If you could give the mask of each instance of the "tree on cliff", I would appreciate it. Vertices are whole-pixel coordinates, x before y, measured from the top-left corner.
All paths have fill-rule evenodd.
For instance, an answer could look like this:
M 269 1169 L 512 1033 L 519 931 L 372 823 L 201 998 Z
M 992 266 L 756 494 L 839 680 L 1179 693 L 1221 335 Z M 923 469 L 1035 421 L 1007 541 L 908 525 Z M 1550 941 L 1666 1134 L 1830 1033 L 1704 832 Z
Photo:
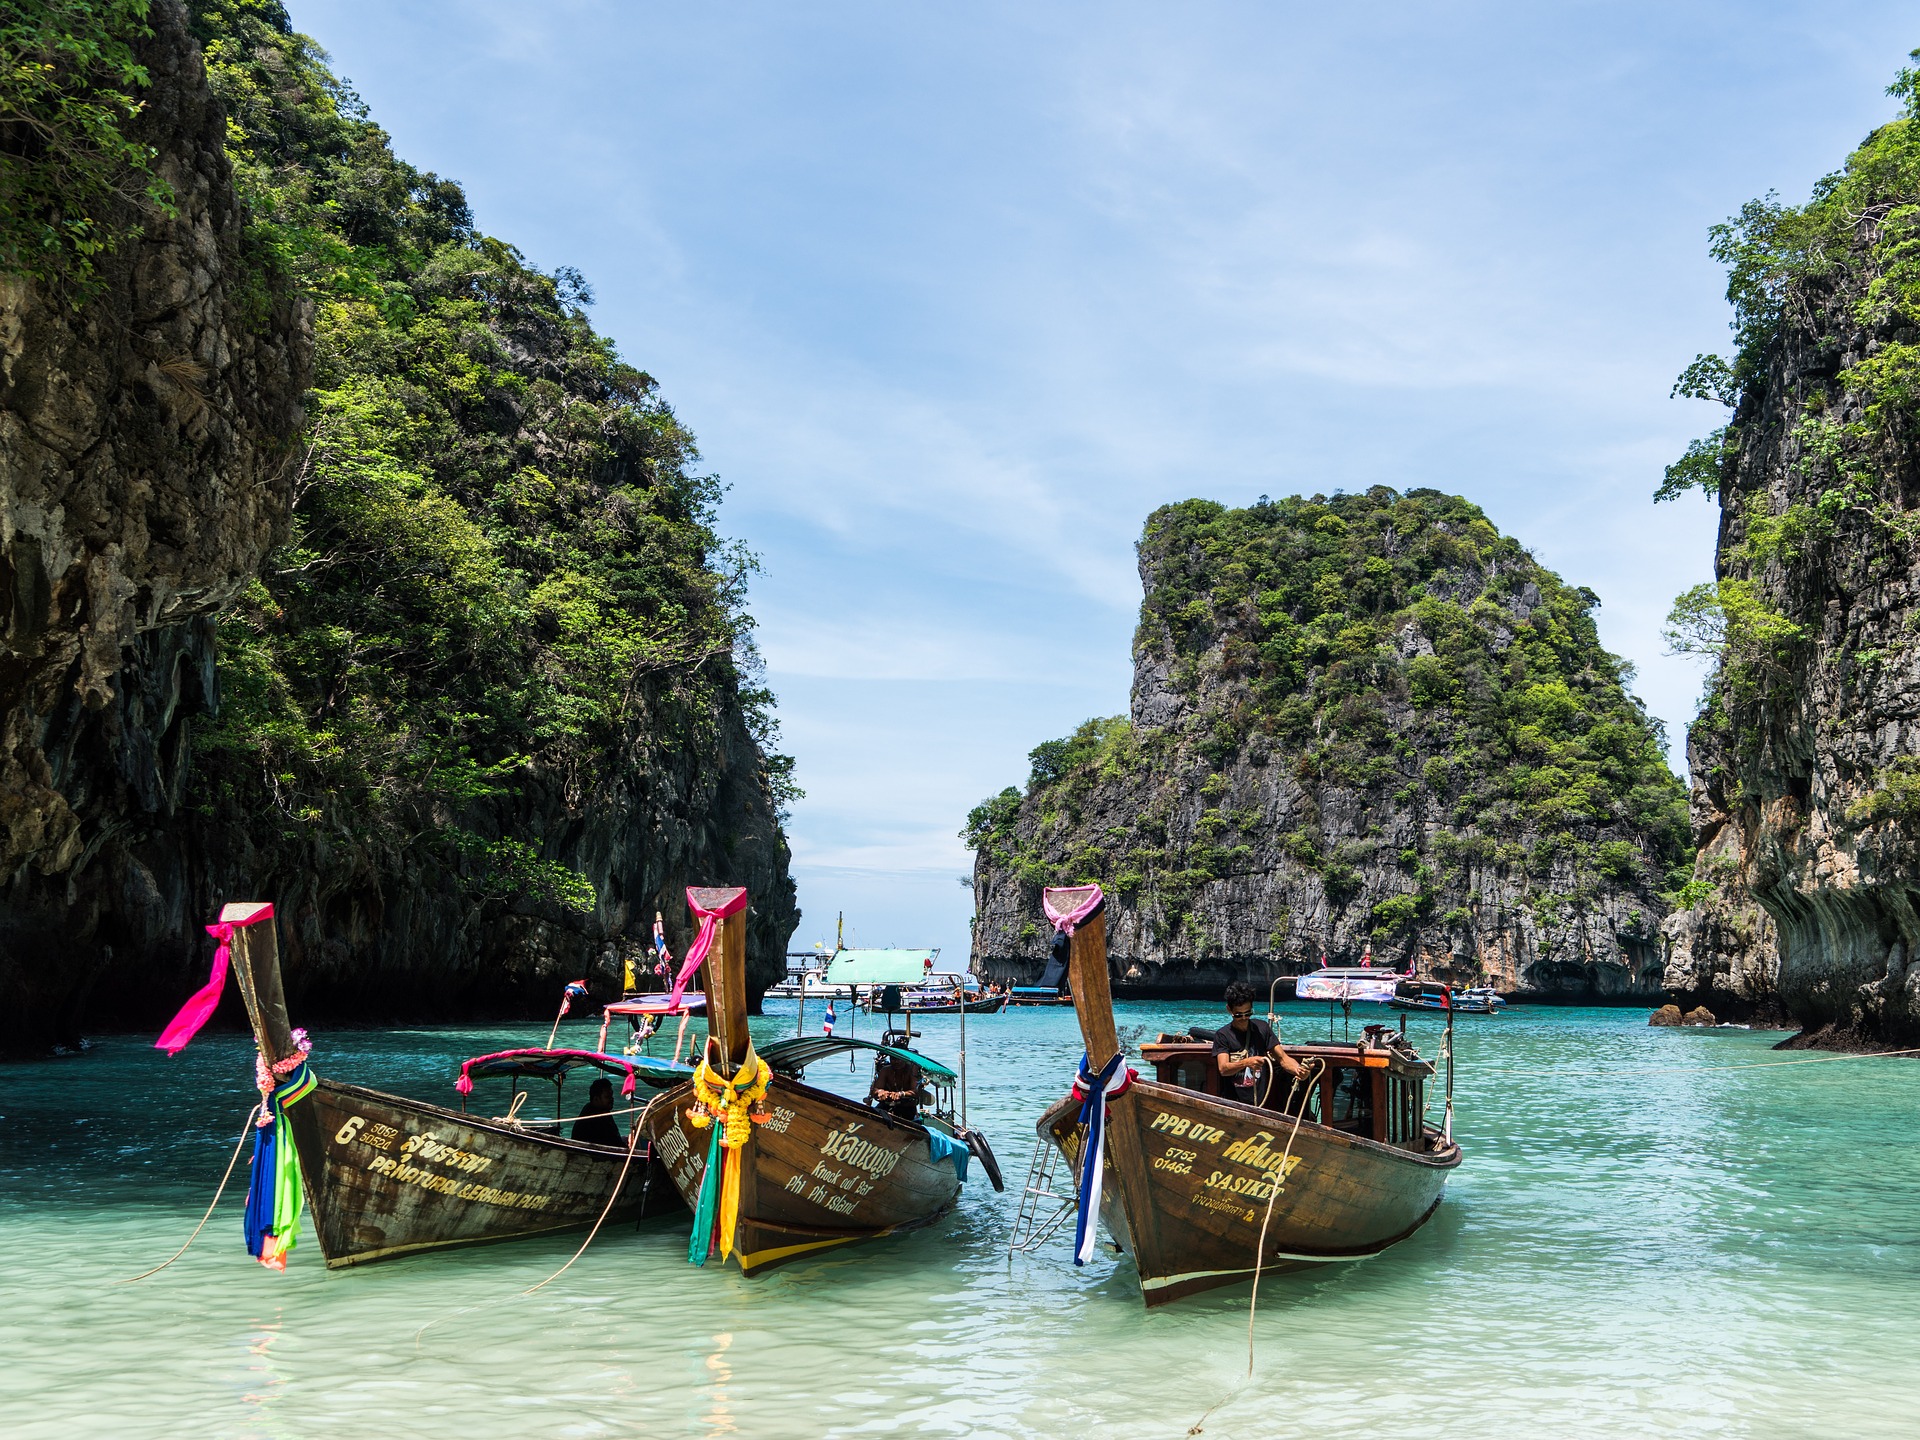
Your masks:
M 1314 961 L 1323 949 L 1356 958 L 1362 945 L 1520 986 L 1586 988 L 1597 961 L 1614 966 L 1592 989 L 1643 989 L 1664 887 L 1682 882 L 1690 862 L 1683 792 L 1664 762 L 1661 729 L 1627 688 L 1632 669 L 1599 647 L 1591 591 L 1564 585 L 1467 501 L 1433 491 L 1375 488 L 1362 495 L 1296 497 L 1237 510 L 1195 499 L 1150 516 L 1140 548 L 1143 600 L 1131 717 L 1096 721 L 1036 749 L 1025 794 L 1010 789 L 974 810 L 963 835 L 976 850 L 977 952 L 991 959 L 1034 951 L 1032 891 L 1041 883 L 1098 880 L 1115 895 L 1116 929 L 1141 963 L 1254 969 Z

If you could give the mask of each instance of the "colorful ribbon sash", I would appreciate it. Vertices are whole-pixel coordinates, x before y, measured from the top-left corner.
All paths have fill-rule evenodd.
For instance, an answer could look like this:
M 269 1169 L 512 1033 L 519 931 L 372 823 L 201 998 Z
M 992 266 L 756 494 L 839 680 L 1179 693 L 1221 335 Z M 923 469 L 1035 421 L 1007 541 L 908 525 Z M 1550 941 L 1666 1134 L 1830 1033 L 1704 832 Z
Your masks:
M 1103 1189 L 1103 1168 L 1108 1112 L 1111 1100 L 1125 1093 L 1137 1078 L 1137 1072 L 1124 1066 L 1124 1052 L 1117 1052 L 1097 1074 L 1091 1071 L 1089 1058 L 1084 1052 L 1070 1096 L 1080 1104 L 1078 1119 L 1085 1128 L 1077 1193 L 1078 1205 L 1075 1236 L 1075 1266 L 1083 1266 L 1092 1258 Z
M 756 1110 L 764 1100 L 772 1077 L 770 1068 L 749 1045 L 743 1061 L 731 1080 L 721 1076 L 711 1063 L 714 1043 L 711 1039 L 692 1080 L 695 1102 L 686 1112 L 695 1129 L 712 1127 L 707 1160 L 698 1194 L 688 1257 L 695 1266 L 703 1265 L 714 1248 L 717 1206 L 717 1249 L 724 1260 L 732 1251 L 738 1214 L 742 1150 L 751 1137 L 752 1125 L 768 1118 Z
M 317 1078 L 308 1067 L 304 1053 L 291 1058 L 291 1072 L 266 1094 L 263 1113 L 255 1131 L 250 1182 L 243 1223 L 248 1252 L 267 1268 L 285 1271 L 287 1254 L 296 1246 L 303 1184 L 287 1110 L 317 1088 Z
M 245 921 L 220 922 L 204 928 L 219 941 L 208 982 L 186 1002 L 155 1043 L 170 1055 L 176 1054 L 189 1043 L 214 1013 L 222 996 L 230 958 L 230 943 L 235 931 L 274 918 L 273 905 L 267 904 Z

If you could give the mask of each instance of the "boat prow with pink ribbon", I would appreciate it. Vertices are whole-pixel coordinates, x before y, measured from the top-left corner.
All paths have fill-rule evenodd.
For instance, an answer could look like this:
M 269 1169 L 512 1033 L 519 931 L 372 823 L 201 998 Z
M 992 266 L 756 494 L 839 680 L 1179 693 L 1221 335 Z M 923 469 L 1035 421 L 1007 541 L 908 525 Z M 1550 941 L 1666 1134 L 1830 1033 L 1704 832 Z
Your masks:
M 408 1253 L 499 1241 L 686 1210 L 638 1122 L 650 1097 L 686 1080 L 691 1067 L 643 1055 L 614 1055 L 548 1046 L 506 1051 L 465 1061 L 456 1083 L 458 1109 L 327 1078 L 307 1036 L 289 1023 L 270 903 L 227 904 L 210 932 L 221 942 L 208 985 L 192 998 L 157 1043 L 174 1053 L 212 1016 L 230 963 L 258 1046 L 257 1079 L 262 1092 L 246 1221 L 249 1251 L 270 1267 L 283 1268 L 296 1239 L 302 1198 L 309 1207 L 325 1264 L 342 1267 Z M 593 1114 L 569 1118 L 563 1109 L 566 1078 L 581 1073 L 609 1081 L 605 1104 Z M 507 1080 L 501 1116 L 470 1113 L 476 1081 Z M 528 1103 L 532 1079 L 554 1083 L 554 1115 L 536 1117 Z M 563 1011 L 586 987 L 575 983 L 562 1003 Z M 631 1117 L 624 1137 L 618 1127 L 621 1108 Z

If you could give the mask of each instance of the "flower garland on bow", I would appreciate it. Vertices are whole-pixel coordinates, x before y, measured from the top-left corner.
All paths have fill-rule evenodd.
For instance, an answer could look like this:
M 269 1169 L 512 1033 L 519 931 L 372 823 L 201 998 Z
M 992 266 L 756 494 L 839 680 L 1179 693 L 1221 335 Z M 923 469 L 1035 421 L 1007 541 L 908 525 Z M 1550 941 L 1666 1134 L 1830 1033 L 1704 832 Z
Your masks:
M 1124 1052 L 1117 1052 L 1097 1073 L 1091 1070 L 1089 1057 L 1083 1052 L 1070 1097 L 1080 1105 L 1078 1120 L 1085 1129 L 1077 1191 L 1078 1209 L 1076 1220 L 1074 1265 L 1083 1266 L 1092 1258 L 1103 1185 L 1107 1118 L 1111 1101 L 1127 1091 L 1138 1077 L 1137 1072 L 1124 1064 Z
M 314 1091 L 318 1082 L 307 1063 L 313 1045 L 304 1030 L 292 1031 L 295 1053 L 272 1065 L 256 1053 L 256 1083 L 263 1098 L 255 1129 L 250 1182 L 243 1224 L 248 1253 L 269 1269 L 285 1271 L 287 1255 L 296 1245 L 302 1198 L 301 1171 L 287 1110 Z
M 749 1044 L 743 1061 L 731 1078 L 723 1077 L 712 1063 L 713 1043 L 711 1039 L 691 1082 L 695 1101 L 685 1112 L 695 1129 L 712 1129 L 706 1163 L 697 1199 L 688 1255 L 691 1264 L 702 1265 L 712 1252 L 717 1218 L 718 1253 L 724 1258 L 731 1254 L 738 1214 L 742 1150 L 751 1138 L 752 1126 L 769 1118 L 765 1100 L 772 1077 L 771 1069 Z

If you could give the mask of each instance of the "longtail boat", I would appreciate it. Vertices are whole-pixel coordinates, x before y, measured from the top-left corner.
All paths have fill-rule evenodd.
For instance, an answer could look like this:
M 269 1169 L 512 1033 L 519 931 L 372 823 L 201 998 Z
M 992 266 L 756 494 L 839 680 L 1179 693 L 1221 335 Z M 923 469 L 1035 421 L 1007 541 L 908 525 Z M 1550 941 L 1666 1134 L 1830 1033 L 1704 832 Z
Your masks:
M 1370 1026 L 1360 1043 L 1288 1045 L 1285 1052 L 1309 1067 L 1311 1081 L 1256 1106 L 1223 1096 L 1211 1041 L 1169 1034 L 1141 1048 L 1153 1078 L 1138 1077 L 1127 1066 L 1114 1026 L 1101 891 L 1090 886 L 1046 890 L 1046 913 L 1071 944 L 1071 986 L 1086 1052 L 1074 1092 L 1048 1110 L 1036 1126 L 1043 1145 L 1054 1147 L 1076 1174 L 1076 1264 L 1091 1258 L 1096 1214 L 1117 1244 L 1134 1259 L 1147 1306 L 1270 1272 L 1372 1256 L 1415 1232 L 1437 1208 L 1448 1172 L 1461 1161 L 1449 1129 L 1425 1123 L 1425 1087 L 1435 1071 L 1385 1026 Z
M 258 1046 L 263 1097 L 274 1128 L 292 1147 L 325 1263 L 333 1269 L 415 1252 L 520 1238 L 594 1224 L 684 1211 L 681 1200 L 643 1139 L 618 1148 L 572 1141 L 560 1121 L 522 1121 L 520 1097 L 496 1120 L 463 1111 L 473 1078 L 510 1077 L 517 1098 L 527 1077 L 561 1080 L 581 1067 L 622 1079 L 630 1092 L 643 1084 L 660 1090 L 681 1083 L 689 1069 L 641 1057 L 536 1048 L 474 1058 L 461 1068 L 461 1110 L 320 1077 L 305 1036 L 289 1026 L 270 903 L 226 904 L 212 931 L 222 942 L 212 978 L 158 1042 L 172 1052 L 185 1044 L 216 1007 L 229 958 Z M 280 1235 L 256 1256 L 280 1269 L 297 1233 L 297 1186 L 282 1199 Z M 258 1243 L 250 1200 L 249 1248 Z M 256 1173 L 256 1190 L 269 1178 Z
M 746 891 L 735 887 L 688 889 L 689 906 L 703 924 L 691 956 L 705 952 L 709 1036 L 694 1078 L 661 1098 L 645 1118 L 649 1137 L 694 1217 L 688 1260 L 731 1257 L 748 1275 L 827 1248 L 927 1226 L 947 1214 L 958 1196 L 971 1157 L 979 1159 L 998 1189 L 998 1172 L 989 1146 L 951 1107 L 956 1072 L 907 1046 L 911 1036 L 889 1030 L 881 1043 L 834 1036 L 801 1036 L 775 1041 L 756 1051 L 748 1032 L 744 963 Z M 872 1097 L 866 1104 L 808 1085 L 803 1078 L 807 1065 L 857 1051 L 872 1055 L 875 1067 Z

